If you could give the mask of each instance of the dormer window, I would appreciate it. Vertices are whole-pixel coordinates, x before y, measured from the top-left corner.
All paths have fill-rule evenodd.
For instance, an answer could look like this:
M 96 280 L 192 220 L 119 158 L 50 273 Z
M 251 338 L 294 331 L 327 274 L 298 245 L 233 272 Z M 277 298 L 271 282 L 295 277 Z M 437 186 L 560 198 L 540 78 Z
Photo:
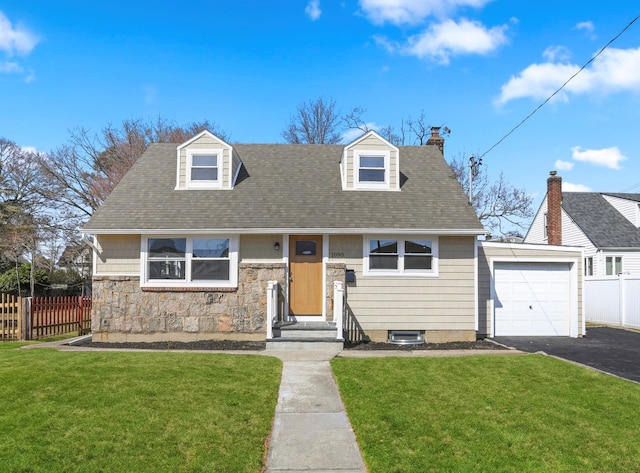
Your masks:
M 188 187 L 192 188 L 196 188 L 200 187 L 205 188 L 220 187 L 220 169 L 222 157 L 222 149 L 196 149 L 187 151 L 187 165 Z
M 387 151 L 378 151 L 358 150 L 354 152 L 355 158 L 355 163 L 357 167 L 355 187 L 360 188 L 368 188 L 372 189 L 389 187 L 389 173 L 390 153 Z
M 385 162 L 384 156 L 360 156 L 359 175 L 359 182 L 385 182 Z

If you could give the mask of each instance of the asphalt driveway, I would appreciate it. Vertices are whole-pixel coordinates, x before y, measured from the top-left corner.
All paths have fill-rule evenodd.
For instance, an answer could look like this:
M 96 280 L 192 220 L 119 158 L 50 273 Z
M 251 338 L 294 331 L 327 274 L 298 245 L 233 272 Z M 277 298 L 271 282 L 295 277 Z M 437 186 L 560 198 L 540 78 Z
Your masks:
M 587 335 L 582 338 L 556 337 L 496 337 L 495 341 L 522 351 L 534 353 L 540 351 L 565 359 L 573 361 L 640 383 L 640 333 L 620 329 L 604 327 L 587 328 Z

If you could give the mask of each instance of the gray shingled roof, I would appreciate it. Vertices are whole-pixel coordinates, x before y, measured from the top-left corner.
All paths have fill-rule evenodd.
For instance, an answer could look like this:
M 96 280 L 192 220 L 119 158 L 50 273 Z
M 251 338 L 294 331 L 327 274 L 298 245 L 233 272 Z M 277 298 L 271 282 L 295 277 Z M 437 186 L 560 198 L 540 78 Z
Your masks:
M 597 248 L 640 248 L 640 230 L 615 209 L 600 193 L 590 192 L 563 192 L 562 207 L 565 211 Z M 634 196 L 630 199 L 640 201 L 640 194 L 608 194 L 616 197 L 627 198 Z
M 244 164 L 234 190 L 174 190 L 176 183 L 176 144 L 153 144 L 145 152 L 86 224 L 83 230 L 95 233 L 121 231 L 125 232 L 181 229 L 198 230 L 227 230 L 328 229 L 402 229 L 483 232 L 482 227 L 467 199 L 436 146 L 400 147 L 400 162 L 402 187 L 400 192 L 364 191 L 342 191 L 339 162 L 344 148 L 339 145 L 233 145 Z

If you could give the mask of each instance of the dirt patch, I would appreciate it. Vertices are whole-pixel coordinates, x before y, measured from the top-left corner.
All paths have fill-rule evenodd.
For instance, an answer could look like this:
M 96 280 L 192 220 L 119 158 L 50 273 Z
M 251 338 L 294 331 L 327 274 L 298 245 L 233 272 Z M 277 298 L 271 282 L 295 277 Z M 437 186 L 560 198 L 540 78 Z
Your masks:
M 191 342 L 141 342 L 113 343 L 88 341 L 75 346 L 98 348 L 136 349 L 159 350 L 201 350 L 224 351 L 259 351 L 265 349 L 266 342 L 252 341 L 222 340 L 203 340 Z M 345 343 L 345 350 L 388 350 L 404 351 L 427 350 L 502 350 L 506 348 L 486 340 L 479 340 L 472 342 L 428 343 L 417 345 L 395 345 L 387 343 L 373 342 Z

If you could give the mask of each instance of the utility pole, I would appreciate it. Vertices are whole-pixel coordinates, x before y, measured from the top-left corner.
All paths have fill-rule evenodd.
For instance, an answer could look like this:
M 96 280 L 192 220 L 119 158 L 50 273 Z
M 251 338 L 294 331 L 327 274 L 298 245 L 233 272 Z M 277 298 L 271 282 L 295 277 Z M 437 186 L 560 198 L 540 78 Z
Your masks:
M 482 157 L 476 160 L 474 156 L 469 157 L 469 180 L 468 197 L 470 202 L 473 203 L 473 195 L 472 191 L 473 185 L 473 179 L 478 176 L 479 170 L 479 166 L 482 165 Z

